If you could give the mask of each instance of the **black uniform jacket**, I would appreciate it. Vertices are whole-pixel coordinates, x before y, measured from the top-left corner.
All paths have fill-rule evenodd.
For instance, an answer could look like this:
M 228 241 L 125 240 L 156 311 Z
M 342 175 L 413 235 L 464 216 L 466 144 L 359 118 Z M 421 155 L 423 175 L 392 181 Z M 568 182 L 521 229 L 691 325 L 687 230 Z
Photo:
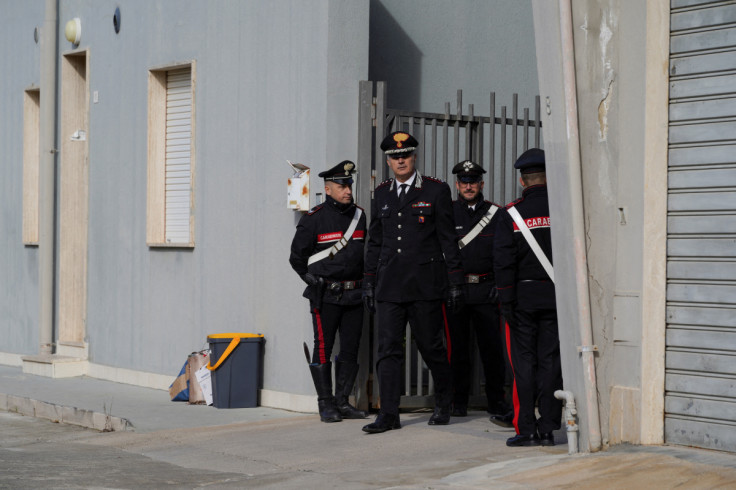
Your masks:
M 308 266 L 308 260 L 310 256 L 322 250 L 332 247 L 348 229 L 355 213 L 356 205 L 341 205 L 328 195 L 326 202 L 315 207 L 300 219 L 291 246 L 290 263 L 293 269 L 301 276 L 307 272 L 323 277 L 328 281 L 360 281 L 363 269 L 364 244 L 366 228 L 366 217 L 363 211 L 354 233 L 346 246 L 331 258 L 327 257 Z M 361 287 L 355 289 L 335 292 L 327 290 L 321 299 L 326 303 L 352 305 L 361 303 Z M 309 286 L 305 290 L 303 296 L 317 302 L 315 287 Z
M 466 275 L 478 275 L 482 282 L 475 284 L 466 284 L 464 288 L 466 304 L 481 304 L 490 302 L 491 291 L 495 286 L 493 266 L 493 246 L 495 230 L 501 212 L 499 208 L 491 220 L 472 241 L 460 250 L 462 262 Z M 489 201 L 484 201 L 481 196 L 473 211 L 462 198 L 453 202 L 455 225 L 456 231 L 460 239 L 464 238 L 486 214 L 493 203 Z
M 552 254 L 547 185 L 535 185 L 525 189 L 521 198 L 509 204 L 500 213 L 494 244 L 494 268 L 500 301 L 504 303 L 518 302 L 518 307 L 526 310 L 545 309 L 555 309 L 555 292 L 553 283 L 507 211 L 510 206 L 515 206 L 547 257 L 552 264 Z
M 463 284 L 463 271 L 454 226 L 451 194 L 447 184 L 439 180 L 421 175 L 417 172 L 413 185 L 408 190 L 404 203 L 400 207 L 394 178 L 384 182 L 375 189 L 366 255 L 365 280 L 375 285 L 375 298 L 380 301 L 403 302 L 444 299 L 447 292 L 448 279 L 453 284 Z

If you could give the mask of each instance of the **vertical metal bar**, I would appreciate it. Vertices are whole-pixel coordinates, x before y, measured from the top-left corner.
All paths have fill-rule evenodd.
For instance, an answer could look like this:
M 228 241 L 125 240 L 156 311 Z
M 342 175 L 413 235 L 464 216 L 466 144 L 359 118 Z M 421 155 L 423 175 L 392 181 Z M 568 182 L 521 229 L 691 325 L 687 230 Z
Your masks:
M 419 120 L 419 128 L 415 137 L 419 134 L 419 151 L 420 153 L 418 158 L 421 162 L 422 173 L 427 173 L 427 169 L 429 166 L 426 161 L 425 157 L 426 153 L 426 148 L 427 144 L 425 132 L 425 118 L 421 117 Z
M 489 176 L 489 190 L 490 198 L 493 202 L 502 203 L 496 198 L 495 183 L 496 168 L 495 161 L 495 133 L 496 129 L 495 110 L 495 92 L 490 92 L 490 122 L 489 145 L 489 166 L 488 170 Z
M 443 172 L 446 173 L 448 165 L 448 157 L 449 129 L 450 107 L 450 103 L 446 101 L 445 106 L 445 118 L 443 122 Z M 436 177 L 441 179 L 442 178 L 439 174 Z
M 541 103 L 539 94 L 535 98 L 535 148 L 540 148 L 541 121 L 541 114 L 540 107 Z
M 386 128 L 387 85 L 387 83 L 379 81 L 376 85 L 375 110 L 375 138 L 373 150 L 373 172 L 376 183 L 381 183 L 384 179 L 386 165 L 384 161 L 383 153 L 380 149 L 380 143 L 387 133 Z M 379 381 L 376 372 L 375 365 L 372 365 L 373 381 L 371 401 L 373 407 L 379 407 Z M 373 333 L 373 356 L 374 364 L 378 357 L 378 323 L 374 316 Z M 371 201 L 373 196 L 371 191 Z
M 474 109 L 474 105 L 470 104 L 469 106 L 468 121 L 465 127 L 466 134 L 465 153 L 465 159 L 473 159 L 472 147 L 473 141 L 472 135 L 473 129 Z
M 518 94 L 514 92 L 513 96 L 512 111 L 513 111 L 512 120 L 512 149 L 511 162 L 515 162 L 517 158 L 518 148 Z
M 475 155 L 475 160 L 480 166 L 485 168 L 483 160 L 484 160 L 484 118 L 479 116 L 477 124 L 477 129 L 476 133 L 477 135 L 475 147 L 476 150 Z
M 417 368 L 417 383 L 416 396 L 423 396 L 423 360 L 418 350 L 417 352 L 417 360 L 416 364 Z
M 506 106 L 502 106 L 501 109 L 500 143 L 500 171 L 501 191 L 500 193 L 501 203 L 505 203 L 509 202 L 506 198 L 507 194 L 506 189 L 508 185 L 506 181 L 506 128 Z
M 405 329 L 405 360 L 404 364 L 405 368 L 405 395 L 410 397 L 411 393 L 411 331 L 408 323 Z
M 371 214 L 370 197 L 376 184 L 373 180 L 373 126 L 376 115 L 374 110 L 373 81 L 359 81 L 359 108 L 357 170 L 356 202 L 361 203 L 365 210 L 366 218 L 370 223 Z M 356 392 L 356 406 L 363 410 L 368 410 L 370 401 L 367 390 L 370 367 L 370 343 L 369 338 L 370 328 L 362 328 L 362 337 L 358 354 L 358 362 L 360 366 L 355 384 Z M 370 317 L 366 311 L 363 315 L 363 326 L 370 325 Z
M 431 137 L 432 141 L 431 152 L 431 173 L 434 177 L 437 173 L 437 120 L 433 117 L 431 127 Z
M 376 116 L 376 133 L 374 151 L 375 158 L 374 162 L 374 166 L 377 184 L 385 180 L 386 168 L 385 159 L 383 153 L 380 148 L 380 144 L 382 140 L 388 133 L 386 126 L 387 87 L 386 82 L 376 82 L 376 106 L 375 110 Z
M 459 162 L 459 148 L 460 134 L 459 136 L 460 128 L 460 121 L 462 118 L 462 89 L 458 89 L 457 94 L 457 103 L 456 107 L 457 111 L 457 118 L 454 125 L 454 143 L 453 154 L 454 158 L 451 164 L 446 170 L 445 180 L 447 180 L 447 174 L 449 174 L 449 168 Z
M 523 126 L 523 152 L 529 149 L 528 145 L 529 137 L 529 109 L 524 107 L 523 115 L 524 113 Z

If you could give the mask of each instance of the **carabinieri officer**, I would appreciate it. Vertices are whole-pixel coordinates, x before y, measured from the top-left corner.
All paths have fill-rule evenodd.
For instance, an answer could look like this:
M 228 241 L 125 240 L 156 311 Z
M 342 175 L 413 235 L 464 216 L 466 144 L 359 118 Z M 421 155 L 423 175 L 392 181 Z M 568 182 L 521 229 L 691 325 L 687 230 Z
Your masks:
M 521 173 L 520 182 L 524 189 L 521 198 L 507 205 L 499 217 L 494 246 L 494 268 L 502 312 L 507 324 L 507 335 L 510 339 L 510 359 L 514 374 L 514 423 L 517 435 L 507 440 L 507 446 L 555 445 L 553 431 L 560 429 L 562 402 L 554 397 L 554 391 L 563 388 L 554 282 L 553 278 L 550 221 L 544 150 L 535 148 L 525 151 L 513 165 Z M 539 419 L 535 416 L 535 405 L 538 405 Z
M 357 409 L 348 403 L 358 371 L 358 350 L 362 333 L 363 315 L 361 289 L 366 221 L 364 211 L 353 202 L 352 188 L 355 166 L 353 162 L 346 160 L 319 174 L 325 181 L 326 202 L 315 207 L 300 219 L 291 247 L 290 264 L 307 285 L 303 295 L 309 299 L 314 331 L 314 344 L 310 368 L 317 393 L 320 417 L 323 422 L 337 422 L 345 418 L 367 418 L 367 413 Z M 340 335 L 340 352 L 335 365 L 335 396 L 332 392 L 332 365 L 330 360 L 334 342 L 338 331 Z
M 493 265 L 493 242 L 499 207 L 483 198 L 483 174 L 487 171 L 470 159 L 456 164 L 452 171 L 456 176 L 457 199 L 453 204 L 456 229 L 459 239 L 460 252 L 465 271 L 465 308 L 448 316 L 450 339 L 448 346 L 451 367 L 453 372 L 454 396 L 452 416 L 466 416 L 469 398 L 472 359 L 471 344 L 471 332 L 475 332 L 476 342 L 484 372 L 487 409 L 493 420 L 506 415 L 512 407 L 505 402 L 505 359 Z
M 400 428 L 399 409 L 403 376 L 401 369 L 404 350 L 405 328 L 408 320 L 418 348 L 435 381 L 435 410 L 428 423 L 433 426 L 449 424 L 452 399 L 452 377 L 444 343 L 445 321 L 444 301 L 452 308 L 460 307 L 462 298 L 463 271 L 454 227 L 451 194 L 447 183 L 420 174 L 415 168 L 417 140 L 408 133 L 399 131 L 388 135 L 380 145 L 395 176 L 375 188 L 366 254 L 363 296 L 367 309 L 377 313 L 378 349 L 376 369 L 379 383 L 381 408 L 375 422 L 363 427 L 364 432 L 377 433 Z

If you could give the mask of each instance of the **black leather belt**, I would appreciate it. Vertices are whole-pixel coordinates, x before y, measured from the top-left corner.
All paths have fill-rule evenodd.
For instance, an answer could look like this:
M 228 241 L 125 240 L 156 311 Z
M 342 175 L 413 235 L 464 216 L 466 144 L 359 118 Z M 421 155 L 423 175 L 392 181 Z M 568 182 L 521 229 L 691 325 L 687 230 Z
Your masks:
M 465 274 L 465 283 L 472 284 L 476 284 L 483 283 L 491 279 L 492 277 L 489 273 L 484 274 Z
M 334 291 L 345 290 L 351 290 L 360 288 L 363 280 L 358 280 L 356 281 L 336 281 L 327 283 L 327 289 Z

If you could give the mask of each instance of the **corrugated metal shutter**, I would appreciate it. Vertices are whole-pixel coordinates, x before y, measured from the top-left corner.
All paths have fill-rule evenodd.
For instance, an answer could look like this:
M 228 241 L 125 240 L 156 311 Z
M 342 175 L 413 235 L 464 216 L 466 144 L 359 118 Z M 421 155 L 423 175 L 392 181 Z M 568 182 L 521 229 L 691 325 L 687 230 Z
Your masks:
M 172 70 L 167 73 L 166 131 L 166 198 L 165 238 L 167 243 L 190 243 L 190 225 L 192 186 L 191 158 L 192 110 L 191 77 L 191 68 L 187 68 Z
M 736 452 L 736 5 L 732 2 L 708 2 L 693 0 L 672 0 L 671 7 L 670 99 L 668 229 L 665 436 L 667 442 Z

